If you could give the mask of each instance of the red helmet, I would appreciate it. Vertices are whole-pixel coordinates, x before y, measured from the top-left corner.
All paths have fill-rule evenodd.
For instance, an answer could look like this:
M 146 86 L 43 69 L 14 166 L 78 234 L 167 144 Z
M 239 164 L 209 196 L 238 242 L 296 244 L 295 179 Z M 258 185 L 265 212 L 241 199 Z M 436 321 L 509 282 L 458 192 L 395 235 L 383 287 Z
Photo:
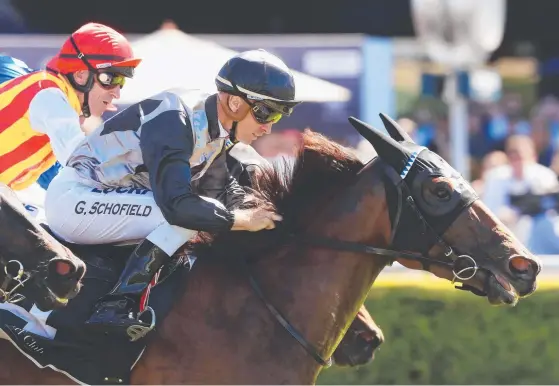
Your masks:
M 128 77 L 133 77 L 134 69 L 142 60 L 134 57 L 132 48 L 129 42 L 122 34 L 107 26 L 96 23 L 88 23 L 81 27 L 76 31 L 66 40 L 58 54 L 48 63 L 48 67 L 61 73 L 66 74 L 82 70 L 88 70 L 96 72 L 100 70 L 116 72 Z

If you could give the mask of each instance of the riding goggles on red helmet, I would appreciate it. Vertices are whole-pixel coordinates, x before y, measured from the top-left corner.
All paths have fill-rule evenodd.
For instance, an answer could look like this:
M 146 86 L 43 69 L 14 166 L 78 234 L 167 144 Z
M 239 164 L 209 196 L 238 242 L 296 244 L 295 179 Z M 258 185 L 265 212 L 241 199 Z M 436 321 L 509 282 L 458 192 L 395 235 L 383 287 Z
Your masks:
M 96 74 L 96 78 L 98 82 L 102 87 L 106 89 L 110 89 L 114 88 L 118 86 L 121 88 L 125 85 L 126 79 L 127 78 L 123 75 L 106 72 L 100 72 Z

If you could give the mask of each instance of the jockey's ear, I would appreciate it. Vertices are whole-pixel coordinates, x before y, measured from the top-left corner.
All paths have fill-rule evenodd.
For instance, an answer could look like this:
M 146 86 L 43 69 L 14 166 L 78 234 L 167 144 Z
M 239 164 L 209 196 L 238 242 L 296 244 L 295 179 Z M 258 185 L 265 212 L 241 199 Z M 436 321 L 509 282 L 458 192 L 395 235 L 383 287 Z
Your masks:
M 238 96 L 230 95 L 228 99 L 228 105 L 232 112 L 237 113 L 243 105 L 245 102 Z
M 77 84 L 82 85 L 82 86 L 86 84 L 89 76 L 89 71 L 87 70 L 79 70 L 70 75 L 73 76 L 73 77 Z

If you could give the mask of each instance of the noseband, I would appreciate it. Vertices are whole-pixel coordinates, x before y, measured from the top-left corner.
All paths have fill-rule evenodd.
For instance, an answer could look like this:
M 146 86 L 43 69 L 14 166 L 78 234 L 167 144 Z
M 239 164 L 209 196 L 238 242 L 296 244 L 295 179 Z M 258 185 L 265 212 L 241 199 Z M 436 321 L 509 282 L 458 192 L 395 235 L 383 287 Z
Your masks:
M 390 258 L 392 262 L 396 259 L 403 259 L 420 262 L 424 270 L 428 270 L 432 266 L 439 266 L 444 267 L 452 271 L 453 277 L 452 284 L 457 280 L 466 281 L 472 279 L 480 268 L 475 260 L 469 255 L 456 253 L 452 247 L 445 242 L 424 217 L 417 206 L 409 188 L 404 180 L 396 172 L 393 168 L 386 166 L 385 173 L 397 191 L 397 201 L 395 217 L 392 221 L 391 237 L 393 249 L 378 248 L 370 245 L 340 240 L 322 236 L 305 233 L 300 235 L 288 234 L 292 241 L 303 245 L 341 251 L 384 256 Z M 332 357 L 326 359 L 320 354 L 318 349 L 306 340 L 302 335 L 282 314 L 276 307 L 269 302 L 251 271 L 247 260 L 243 259 L 243 265 L 251 286 L 253 290 L 276 319 L 318 364 L 326 368 L 332 366 Z M 423 229 L 423 234 L 436 241 L 423 252 L 425 253 L 402 251 L 393 244 L 401 225 L 410 218 L 419 222 Z M 435 244 L 440 245 L 444 251 L 444 260 L 435 259 L 428 256 L 428 252 Z M 464 284 L 457 289 L 469 290 L 477 295 L 484 296 L 484 292 Z M 460 213 L 470 207 L 476 199 L 472 198 L 460 208 Z

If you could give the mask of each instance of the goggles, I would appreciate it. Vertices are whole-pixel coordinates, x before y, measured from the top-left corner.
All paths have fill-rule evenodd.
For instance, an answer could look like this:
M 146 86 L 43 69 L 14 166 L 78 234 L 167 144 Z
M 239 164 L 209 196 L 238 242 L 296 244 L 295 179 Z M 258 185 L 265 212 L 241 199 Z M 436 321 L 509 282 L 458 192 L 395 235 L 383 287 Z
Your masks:
M 121 89 L 124 85 L 127 78 L 123 75 L 105 72 L 100 72 L 96 74 L 96 76 L 98 82 L 103 88 L 107 89 L 111 89 L 120 86 Z
M 274 110 L 267 106 L 259 102 L 248 103 L 251 107 L 251 112 L 256 121 L 261 124 L 276 123 L 282 118 L 283 114 Z
M 233 88 L 237 91 L 235 94 L 241 97 L 251 108 L 250 110 L 252 115 L 258 123 L 263 124 L 276 123 L 282 118 L 283 114 L 277 110 L 270 107 L 260 101 L 249 100 L 248 96 L 237 88 L 236 84 L 232 84 Z

